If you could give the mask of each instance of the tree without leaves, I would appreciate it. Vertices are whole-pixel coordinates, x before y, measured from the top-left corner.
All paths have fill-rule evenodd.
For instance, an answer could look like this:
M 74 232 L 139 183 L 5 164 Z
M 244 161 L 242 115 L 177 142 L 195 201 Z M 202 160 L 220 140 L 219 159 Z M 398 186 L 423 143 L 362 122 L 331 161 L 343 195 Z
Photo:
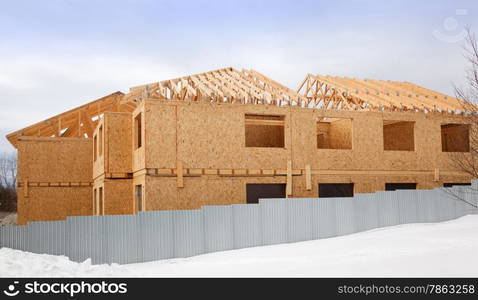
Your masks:
M 478 42 L 476 36 L 469 27 L 467 29 L 467 35 L 464 48 L 464 56 L 469 65 L 466 71 L 466 87 L 459 87 L 455 86 L 455 94 L 458 99 L 462 101 L 462 115 L 465 123 L 470 124 L 468 128 L 469 144 L 469 152 L 454 152 L 450 153 L 450 158 L 451 166 L 469 175 L 473 178 L 478 178 Z M 461 194 L 450 190 L 446 191 L 456 199 L 463 201 L 475 208 L 478 208 L 477 204 L 468 202 Z M 472 194 L 475 199 L 478 195 L 478 189 L 470 187 L 466 189 L 467 193 Z
M 16 153 L 1 153 L 0 156 L 0 211 L 12 211 L 16 210 L 16 186 L 17 164 Z

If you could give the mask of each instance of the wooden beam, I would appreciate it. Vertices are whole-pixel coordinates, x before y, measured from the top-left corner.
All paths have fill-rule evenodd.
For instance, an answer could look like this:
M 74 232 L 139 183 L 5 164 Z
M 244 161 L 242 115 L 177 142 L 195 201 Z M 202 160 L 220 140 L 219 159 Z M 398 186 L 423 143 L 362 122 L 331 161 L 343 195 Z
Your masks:
M 29 197 L 29 189 L 28 184 L 29 186 L 28 179 L 26 179 L 24 183 L 24 197 L 27 198 Z
M 287 162 L 287 178 L 286 193 L 286 197 L 292 195 L 292 162 L 293 161 L 289 160 Z
M 285 125 L 285 121 L 283 120 L 273 120 L 255 119 L 245 119 L 245 124 L 248 125 L 257 125 L 276 126 L 283 126 Z
M 305 176 L 306 186 L 306 190 L 309 191 L 312 189 L 311 171 L 311 167 L 310 165 L 306 165 L 305 168 Z
M 177 163 L 177 187 L 179 188 L 183 188 L 184 186 L 183 170 L 182 161 L 178 160 Z

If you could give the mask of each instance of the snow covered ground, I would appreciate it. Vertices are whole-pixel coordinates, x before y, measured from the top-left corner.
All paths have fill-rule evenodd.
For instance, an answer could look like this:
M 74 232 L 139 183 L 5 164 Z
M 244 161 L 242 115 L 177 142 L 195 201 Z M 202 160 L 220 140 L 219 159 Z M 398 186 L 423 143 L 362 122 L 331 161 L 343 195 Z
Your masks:
M 458 276 L 478 277 L 478 214 L 442 223 L 424 224 L 409 224 L 373 230 L 346 236 L 320 240 L 219 252 L 187 258 L 126 265 L 92 265 L 88 260 L 82 263 L 71 262 L 67 257 L 35 254 L 4 248 L 0 249 L 0 277 L 28 277 L 146 277 L 238 277 L 284 276 L 301 277 L 305 276 L 322 277 L 422 277 Z

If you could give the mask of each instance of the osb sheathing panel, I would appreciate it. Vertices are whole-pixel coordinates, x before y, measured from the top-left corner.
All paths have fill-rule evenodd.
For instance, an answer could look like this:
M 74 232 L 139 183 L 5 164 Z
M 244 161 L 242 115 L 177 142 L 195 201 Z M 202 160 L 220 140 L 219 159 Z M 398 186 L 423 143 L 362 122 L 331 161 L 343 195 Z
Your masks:
M 145 140 L 146 132 L 145 126 L 147 115 L 145 111 L 144 103 L 142 102 L 133 112 L 131 115 L 131 136 L 134 140 L 135 136 L 135 132 L 134 119 L 138 114 L 142 114 L 141 123 L 141 134 L 142 146 L 138 148 L 135 147 L 135 143 L 133 140 L 131 144 L 132 154 L 132 172 L 136 172 L 145 168 L 145 163 L 146 157 L 145 152 L 147 141 Z
M 147 110 L 146 137 L 147 144 L 146 163 L 147 168 L 175 168 L 177 159 L 182 161 L 185 168 L 218 168 L 259 169 L 265 166 L 270 169 L 277 168 L 285 168 L 288 155 L 290 155 L 290 128 L 288 124 L 289 114 L 288 109 L 268 106 L 230 105 L 213 105 L 189 104 L 168 105 L 160 102 L 147 101 Z M 258 114 L 284 115 L 286 124 L 285 148 L 267 148 L 245 147 L 245 113 Z
M 309 163 L 312 169 L 331 170 L 431 170 L 437 168 L 449 168 L 449 153 L 441 153 L 441 140 L 440 125 L 444 122 L 462 122 L 462 117 L 439 114 L 428 114 L 411 112 L 326 111 L 291 107 L 284 107 L 240 105 L 217 105 L 153 101 L 146 101 L 146 112 L 145 139 L 147 147 L 145 155 L 147 168 L 176 168 L 176 160 L 181 160 L 184 168 L 249 169 L 285 169 L 288 158 L 292 160 L 294 169 L 303 168 Z M 250 114 L 282 115 L 285 119 L 285 148 L 269 148 L 245 147 L 245 113 Z M 348 118 L 352 119 L 352 149 L 317 149 L 317 123 L 322 117 Z M 415 151 L 385 151 L 383 145 L 383 120 L 414 121 Z
M 105 140 L 104 136 L 105 132 L 104 128 L 105 128 L 104 124 L 105 122 L 104 117 L 99 120 L 98 125 L 93 133 L 92 140 L 92 144 L 93 150 L 92 148 L 93 158 L 93 178 L 96 178 L 101 175 L 105 173 Z M 104 139 L 100 140 L 99 130 L 101 126 L 103 129 L 103 138 Z M 100 156 L 99 149 L 99 144 L 101 143 L 103 150 L 102 149 L 102 154 Z M 95 143 L 95 136 L 96 138 L 96 146 Z M 96 152 L 95 151 L 95 146 L 96 148 Z
M 18 174 L 17 181 L 22 182 L 26 180 L 30 182 L 91 182 L 92 178 L 93 155 L 92 150 L 92 139 L 80 138 L 43 138 L 25 137 L 18 140 Z
M 176 168 L 176 129 L 177 125 L 176 121 L 177 117 L 177 110 L 175 105 L 161 105 L 147 100 L 146 105 L 146 110 L 144 118 L 145 122 L 145 126 L 143 126 L 145 133 L 146 159 L 145 164 L 148 168 Z M 190 122 L 186 119 L 181 122 Z
M 90 215 L 93 213 L 92 198 L 92 191 L 91 187 L 28 187 L 28 197 L 24 197 L 24 187 L 18 187 L 18 224 L 22 225 L 29 221 L 63 220 L 68 216 Z
M 145 201 L 147 210 L 163 210 L 186 209 L 197 209 L 206 205 L 218 205 L 241 204 L 246 202 L 246 183 L 286 183 L 286 177 L 256 177 L 246 178 L 242 177 L 238 178 L 213 176 L 193 177 L 184 177 L 184 188 L 176 188 L 176 178 L 146 176 L 146 196 Z
M 128 173 L 132 172 L 132 117 L 131 113 L 105 113 L 105 154 L 107 158 L 105 162 L 105 167 L 106 173 Z
M 147 210 L 197 209 L 206 205 L 217 205 L 240 204 L 246 203 L 246 183 L 286 183 L 286 176 L 266 177 L 222 177 L 216 176 L 188 177 L 184 178 L 184 188 L 177 189 L 175 177 L 162 177 L 142 176 L 135 179 L 138 184 L 146 183 L 145 205 Z M 445 181 L 433 182 L 433 175 L 399 176 L 344 175 L 312 175 L 312 189 L 307 192 L 304 176 L 293 176 L 293 194 L 289 197 L 318 197 L 318 183 L 354 183 L 354 194 L 371 193 L 385 189 L 385 183 L 417 183 L 417 189 L 429 189 L 443 186 L 443 182 L 466 182 L 463 177 L 446 177 L 452 181 Z
M 328 129 L 330 146 L 335 149 L 352 149 L 352 123 L 350 119 L 341 119 L 331 122 Z
M 104 215 L 127 214 L 134 214 L 133 191 L 133 179 L 99 179 L 94 181 L 93 189 L 97 189 L 102 186 L 104 195 L 103 199 L 104 203 Z

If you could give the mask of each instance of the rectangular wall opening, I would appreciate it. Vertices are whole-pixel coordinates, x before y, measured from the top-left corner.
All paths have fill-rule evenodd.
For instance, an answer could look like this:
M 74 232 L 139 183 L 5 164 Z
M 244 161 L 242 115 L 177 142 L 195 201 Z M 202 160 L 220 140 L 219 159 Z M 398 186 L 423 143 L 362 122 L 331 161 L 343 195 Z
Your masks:
M 245 147 L 272 147 L 281 148 L 285 147 L 285 120 L 284 116 L 266 115 L 259 115 L 245 114 Z
M 416 188 L 417 183 L 385 183 L 385 189 L 386 191 L 405 190 L 415 190 Z
M 137 212 L 143 210 L 143 200 L 142 202 L 143 196 L 143 190 L 142 185 L 135 185 L 135 194 L 136 210 Z
M 286 198 L 286 184 L 246 184 L 246 202 L 249 204 L 257 204 L 260 198 Z
M 446 187 L 461 186 L 471 186 L 471 183 L 443 183 L 443 186 Z
M 442 152 L 470 152 L 469 131 L 469 124 L 442 124 L 441 127 L 441 134 Z
M 354 193 L 354 184 L 352 183 L 320 183 L 318 186 L 319 193 L 319 198 L 332 197 L 353 197 Z
M 134 145 L 135 149 L 141 148 L 142 146 L 142 116 L 140 112 L 135 118 L 134 121 Z
M 93 205 L 93 215 L 97 215 L 98 214 L 98 210 L 97 205 L 98 205 L 97 200 L 98 202 L 97 195 L 97 189 L 94 189 L 94 193 L 93 194 L 94 198 Z
M 352 119 L 344 118 L 331 118 L 325 117 L 320 119 L 317 123 L 317 149 L 352 149 Z
M 404 121 L 384 120 L 383 125 L 383 134 L 384 150 L 403 151 L 414 151 L 414 126 L 415 122 Z
M 94 156 L 94 161 L 98 160 L 97 159 L 98 153 L 98 142 L 97 135 L 94 135 L 93 140 Z
M 98 215 L 104 215 L 104 202 L 103 187 L 100 187 L 99 189 L 99 193 L 98 197 L 99 201 L 98 206 Z
M 98 140 L 98 148 L 99 146 L 98 154 L 100 158 L 103 154 L 103 126 L 101 126 L 99 127 Z

